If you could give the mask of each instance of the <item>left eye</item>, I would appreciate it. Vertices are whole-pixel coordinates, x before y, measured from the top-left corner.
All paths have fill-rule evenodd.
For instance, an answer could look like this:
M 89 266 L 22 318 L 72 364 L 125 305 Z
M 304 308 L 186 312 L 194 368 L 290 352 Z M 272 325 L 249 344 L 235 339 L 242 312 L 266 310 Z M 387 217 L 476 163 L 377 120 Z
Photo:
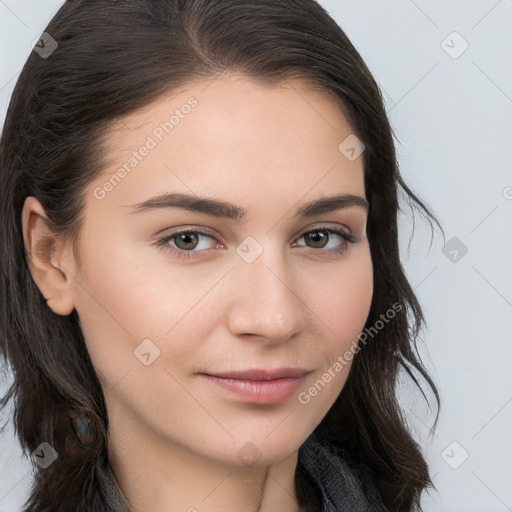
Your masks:
M 347 243 L 355 244 L 356 239 L 348 233 L 342 230 L 330 228 L 317 228 L 303 234 L 299 238 L 304 238 L 311 241 L 315 244 L 320 243 L 320 247 L 316 245 L 310 246 L 308 247 L 316 248 L 322 248 L 326 247 L 326 241 L 330 243 L 331 235 L 335 235 L 343 240 L 342 247 L 338 246 L 330 249 L 336 252 L 344 251 L 347 247 Z M 322 234 L 321 237 L 317 235 Z
M 219 243 L 214 237 L 206 233 L 190 230 L 177 232 L 158 240 L 155 245 L 173 251 L 178 257 L 187 257 L 199 255 L 210 250 L 208 247 L 196 251 L 200 244 L 201 239 L 209 238 Z M 298 241 L 303 237 L 306 242 L 306 246 L 315 249 L 323 249 L 327 247 L 333 235 L 342 239 L 342 243 L 334 247 L 328 248 L 325 252 L 341 253 L 348 249 L 348 245 L 356 243 L 356 239 L 348 233 L 342 230 L 325 227 L 320 227 L 304 233 L 297 238 Z M 308 245 L 309 240 L 313 245 Z M 298 247 L 305 247 L 303 244 Z
M 203 233 L 191 231 L 186 231 L 184 232 L 176 233 L 167 237 L 163 239 L 163 242 L 171 241 L 175 241 L 175 243 L 180 250 L 187 251 L 191 249 L 196 249 L 201 238 L 204 237 L 214 239 L 209 235 Z

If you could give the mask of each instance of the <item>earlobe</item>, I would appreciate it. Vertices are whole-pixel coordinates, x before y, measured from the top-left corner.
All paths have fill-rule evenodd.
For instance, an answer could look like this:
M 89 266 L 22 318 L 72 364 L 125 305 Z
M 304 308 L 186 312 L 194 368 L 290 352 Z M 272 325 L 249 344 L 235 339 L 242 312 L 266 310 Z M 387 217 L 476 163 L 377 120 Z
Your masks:
M 35 197 L 27 197 L 22 210 L 22 224 L 24 243 L 27 261 L 34 281 L 46 300 L 49 307 L 57 314 L 64 316 L 70 315 L 74 308 L 72 289 L 72 279 L 63 264 L 65 246 L 58 239 L 50 228 L 48 219 L 40 202 Z

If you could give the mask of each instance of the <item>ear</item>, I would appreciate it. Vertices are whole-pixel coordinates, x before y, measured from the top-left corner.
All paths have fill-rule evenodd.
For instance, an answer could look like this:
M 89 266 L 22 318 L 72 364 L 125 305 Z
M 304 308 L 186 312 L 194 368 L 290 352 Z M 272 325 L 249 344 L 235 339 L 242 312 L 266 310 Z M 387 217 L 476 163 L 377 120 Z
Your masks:
M 28 262 L 34 281 L 47 301 L 49 307 L 57 314 L 64 316 L 70 315 L 74 308 L 72 288 L 72 278 L 65 266 L 67 259 L 68 245 L 61 242 L 50 228 L 50 224 L 41 203 L 35 198 L 30 196 L 26 198 L 22 212 L 22 224 L 25 249 Z

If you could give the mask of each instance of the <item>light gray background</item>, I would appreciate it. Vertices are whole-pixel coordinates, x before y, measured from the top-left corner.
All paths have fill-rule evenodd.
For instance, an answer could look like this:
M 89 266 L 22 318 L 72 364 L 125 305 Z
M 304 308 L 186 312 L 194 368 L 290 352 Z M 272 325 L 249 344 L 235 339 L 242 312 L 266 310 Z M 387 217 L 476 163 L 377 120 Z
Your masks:
M 440 390 L 443 404 L 436 435 L 428 435 L 433 418 L 412 386 L 405 385 L 401 399 L 415 435 L 428 460 L 438 491 L 423 497 L 424 512 L 512 512 L 512 341 L 512 290 L 510 264 L 512 260 L 511 223 L 512 195 L 512 69 L 510 54 L 512 47 L 512 1 L 343 0 L 320 0 L 360 51 L 382 88 L 397 141 L 401 171 L 410 187 L 432 208 L 445 229 L 448 246 L 443 254 L 443 238 L 437 233 L 431 245 L 428 224 L 417 215 L 413 239 L 410 211 L 406 208 L 401 221 L 400 239 L 404 266 L 426 314 L 429 329 L 423 333 L 422 356 Z M 63 2 L 55 0 L 0 0 L 0 124 L 4 116 L 14 84 L 35 40 Z M 0 438 L 0 512 L 19 511 L 31 486 L 30 466 L 22 459 L 11 430 Z M 462 256 L 461 243 L 468 249 Z

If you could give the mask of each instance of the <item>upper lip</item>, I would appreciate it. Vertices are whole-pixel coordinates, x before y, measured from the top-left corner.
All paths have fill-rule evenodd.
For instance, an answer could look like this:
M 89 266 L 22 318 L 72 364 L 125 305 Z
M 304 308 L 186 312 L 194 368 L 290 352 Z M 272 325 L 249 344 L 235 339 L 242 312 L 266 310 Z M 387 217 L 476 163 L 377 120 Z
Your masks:
M 287 378 L 300 378 L 311 372 L 308 370 L 300 368 L 284 367 L 270 370 L 268 369 L 261 369 L 257 368 L 240 371 L 231 371 L 225 372 L 207 373 L 207 375 L 229 379 L 228 378 L 246 380 L 259 380 L 263 381 L 268 380 L 273 380 Z

